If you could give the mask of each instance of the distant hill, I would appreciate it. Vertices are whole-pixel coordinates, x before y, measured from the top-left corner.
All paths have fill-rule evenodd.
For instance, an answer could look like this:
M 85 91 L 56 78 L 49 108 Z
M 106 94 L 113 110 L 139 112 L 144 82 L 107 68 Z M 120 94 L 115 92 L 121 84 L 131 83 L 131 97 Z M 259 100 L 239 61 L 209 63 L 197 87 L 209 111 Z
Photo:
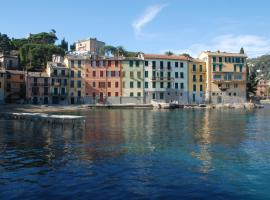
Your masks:
M 248 59 L 248 63 L 253 65 L 254 67 L 252 68 L 256 71 L 257 70 L 261 70 L 260 74 L 262 74 L 264 78 L 269 79 L 270 81 L 270 55 L 264 55 L 256 58 Z

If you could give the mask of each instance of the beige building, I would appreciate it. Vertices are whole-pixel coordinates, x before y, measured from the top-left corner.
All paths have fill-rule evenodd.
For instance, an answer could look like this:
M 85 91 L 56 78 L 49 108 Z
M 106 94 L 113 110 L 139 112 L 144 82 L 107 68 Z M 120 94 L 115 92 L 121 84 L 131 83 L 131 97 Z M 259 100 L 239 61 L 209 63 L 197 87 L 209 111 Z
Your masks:
M 3 68 L 11 70 L 15 70 L 19 69 L 19 67 L 18 56 L 11 52 L 10 53 L 6 53 L 0 52 L 0 68 Z
M 105 46 L 105 43 L 96 39 L 97 38 L 91 38 L 84 40 L 80 40 L 77 42 L 76 43 L 76 51 L 81 52 L 81 51 L 85 51 L 99 55 L 103 54 L 101 53 L 101 49 Z
M 246 60 L 247 56 L 244 54 L 235 53 L 219 52 L 221 51 L 214 52 L 206 51 L 199 54 L 199 59 L 203 60 L 206 64 L 206 94 L 205 99 L 207 103 L 211 103 L 215 104 L 220 103 L 241 103 L 246 102 Z

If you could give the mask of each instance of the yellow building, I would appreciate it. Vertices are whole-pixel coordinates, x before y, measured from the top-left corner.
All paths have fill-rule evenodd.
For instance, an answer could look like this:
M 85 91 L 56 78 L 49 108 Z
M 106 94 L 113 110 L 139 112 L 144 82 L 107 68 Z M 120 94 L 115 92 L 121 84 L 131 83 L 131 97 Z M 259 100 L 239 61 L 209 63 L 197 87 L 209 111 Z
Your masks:
M 200 104 L 205 103 L 205 99 L 206 81 L 206 64 L 204 61 L 197 59 L 190 58 L 188 65 L 188 74 L 189 78 L 188 87 L 189 94 L 188 95 L 188 102 L 191 104 Z
M 143 97 L 144 95 L 144 62 L 142 59 L 136 58 L 125 58 L 125 59 L 121 61 L 122 71 L 122 103 L 137 103 L 142 104 L 144 101 Z
M 76 51 L 85 51 L 100 55 L 101 54 L 101 50 L 105 45 L 105 43 L 96 39 L 97 38 L 88 38 L 90 39 L 82 40 L 77 41 L 75 45 L 76 45 Z
M 206 102 L 216 104 L 219 103 L 241 103 L 246 102 L 246 60 L 247 56 L 245 54 L 235 53 L 220 52 L 220 51 L 215 52 L 205 51 L 200 54 L 199 58 L 205 62 L 206 62 L 206 72 L 207 70 L 206 77 Z

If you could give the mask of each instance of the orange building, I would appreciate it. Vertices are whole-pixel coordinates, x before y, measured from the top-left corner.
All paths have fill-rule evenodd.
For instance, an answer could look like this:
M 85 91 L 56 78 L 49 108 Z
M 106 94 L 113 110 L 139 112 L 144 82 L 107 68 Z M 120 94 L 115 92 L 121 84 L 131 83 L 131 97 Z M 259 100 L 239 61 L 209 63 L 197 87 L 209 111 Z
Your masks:
M 86 64 L 85 91 L 86 98 L 88 103 L 120 103 L 120 96 L 122 95 L 121 86 L 121 63 L 119 58 L 111 58 L 109 59 L 91 59 L 90 63 Z
M 25 76 L 25 72 L 24 71 L 10 70 L 6 70 L 6 79 L 5 95 L 5 99 L 6 103 L 16 103 L 20 102 L 21 104 L 24 100 L 26 95 Z

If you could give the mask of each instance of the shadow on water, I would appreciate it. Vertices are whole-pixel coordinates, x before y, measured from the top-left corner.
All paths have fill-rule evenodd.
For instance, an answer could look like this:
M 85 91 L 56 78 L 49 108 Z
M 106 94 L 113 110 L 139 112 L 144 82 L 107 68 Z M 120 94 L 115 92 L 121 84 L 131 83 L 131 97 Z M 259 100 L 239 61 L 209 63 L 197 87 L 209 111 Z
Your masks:
M 0 121 L 0 195 L 7 199 L 46 199 L 51 198 L 64 199 L 68 198 L 85 199 L 95 195 L 96 199 L 111 198 L 119 199 L 134 198 L 149 198 L 172 199 L 187 198 L 210 199 L 262 199 L 269 198 L 268 181 L 270 174 L 270 168 L 267 164 L 270 160 L 270 139 L 269 135 L 270 127 L 268 120 L 270 115 L 269 109 L 249 112 L 234 110 L 183 110 L 161 111 L 137 109 L 132 110 L 120 109 L 110 110 L 95 110 L 75 112 L 70 114 L 87 115 L 85 126 L 73 128 L 69 125 L 63 126 L 29 122 L 13 121 Z

